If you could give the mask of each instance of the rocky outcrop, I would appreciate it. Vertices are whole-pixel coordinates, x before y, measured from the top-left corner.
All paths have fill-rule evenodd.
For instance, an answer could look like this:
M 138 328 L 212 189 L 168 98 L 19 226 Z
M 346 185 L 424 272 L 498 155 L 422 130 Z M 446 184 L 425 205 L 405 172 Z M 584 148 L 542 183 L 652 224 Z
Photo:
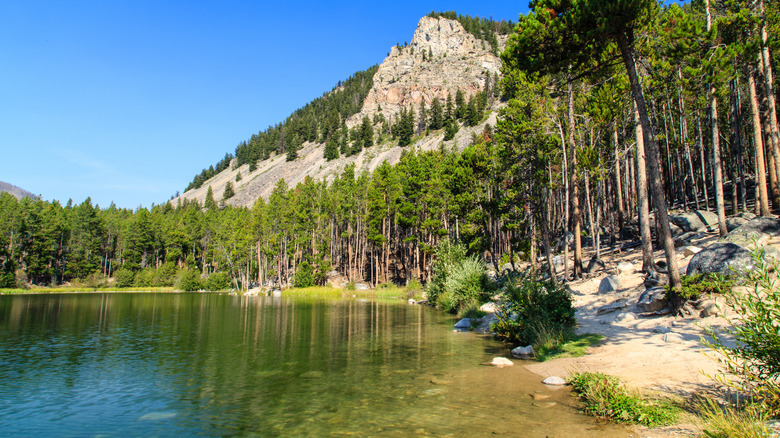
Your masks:
M 488 71 L 495 81 L 500 70 L 500 59 L 490 51 L 490 45 L 465 31 L 459 22 L 442 18 L 422 18 L 410 44 L 403 48 L 393 47 L 373 78 L 373 86 L 363 103 L 362 110 L 346 121 L 351 128 L 367 116 L 372 120 L 374 115 L 381 110 L 386 119 L 394 118 L 401 109 L 413 106 L 416 113 L 422 100 L 428 108 L 435 98 L 443 103 L 449 93 L 454 97 L 458 90 L 462 90 L 466 98 L 484 89 Z M 462 150 L 471 144 L 473 135 L 483 133 L 486 124 L 496 126 L 497 114 L 494 110 L 484 122 L 473 127 L 462 126 L 453 140 L 444 142 L 444 132 L 436 131 L 404 148 L 390 141 L 365 149 L 358 154 L 329 161 L 323 157 L 324 144 L 305 142 L 298 152 L 298 159 L 288 162 L 285 154 L 274 155 L 257 163 L 257 169 L 251 172 L 246 164 L 236 168 L 231 164 L 228 168 L 208 180 L 199 188 L 188 191 L 170 201 L 174 205 L 183 199 L 196 200 L 202 204 L 211 185 L 215 200 L 221 200 L 228 181 L 234 186 L 235 195 L 225 202 L 230 205 L 251 207 L 258 198 L 268 199 L 278 181 L 283 179 L 291 189 L 308 178 L 331 181 L 354 163 L 356 176 L 364 171 L 372 172 L 385 161 L 392 165 L 397 163 L 404 152 L 410 150 L 425 151 L 436 150 L 442 146 Z M 499 51 L 503 48 L 505 37 L 499 37 Z M 499 102 L 492 102 L 490 109 L 498 109 Z
M 720 273 L 726 275 L 731 275 L 739 271 L 749 269 L 754 265 L 750 251 L 745 248 L 730 242 L 717 242 L 694 255 L 688 265 L 687 271 L 687 275 L 692 275 L 702 273 Z
M 702 211 L 697 211 L 681 213 L 670 216 L 670 221 L 675 225 L 681 228 L 683 232 L 690 232 L 705 229 L 708 227 L 717 227 L 718 219 L 716 214 L 708 211 Z
M 380 111 L 388 119 L 394 117 L 404 108 L 413 107 L 416 112 L 423 100 L 428 108 L 436 98 L 443 106 L 448 95 L 454 99 L 458 90 L 462 91 L 467 98 L 483 90 L 489 73 L 494 78 L 500 73 L 501 61 L 491 50 L 490 44 L 469 34 L 458 21 L 442 18 L 423 17 L 420 21 L 410 44 L 404 47 L 399 46 L 393 47 L 387 57 L 374 75 L 372 88 L 364 101 L 362 110 L 348 120 L 347 125 L 354 126 L 366 115 L 371 117 Z M 503 47 L 504 38 L 499 38 L 499 48 Z

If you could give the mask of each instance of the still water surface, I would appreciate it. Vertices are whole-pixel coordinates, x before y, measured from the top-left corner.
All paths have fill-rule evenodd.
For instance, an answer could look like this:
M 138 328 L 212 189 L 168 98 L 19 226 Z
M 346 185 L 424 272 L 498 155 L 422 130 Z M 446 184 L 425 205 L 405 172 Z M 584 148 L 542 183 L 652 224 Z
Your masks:
M 500 369 L 478 365 L 497 355 L 507 355 L 507 348 L 486 337 L 452 331 L 452 317 L 428 308 L 396 302 L 235 296 L 211 294 L 94 294 L 0 296 L 0 435 L 7 436 L 416 436 L 629 436 L 625 429 L 601 426 L 577 412 L 578 403 L 566 389 L 549 389 L 521 366 Z

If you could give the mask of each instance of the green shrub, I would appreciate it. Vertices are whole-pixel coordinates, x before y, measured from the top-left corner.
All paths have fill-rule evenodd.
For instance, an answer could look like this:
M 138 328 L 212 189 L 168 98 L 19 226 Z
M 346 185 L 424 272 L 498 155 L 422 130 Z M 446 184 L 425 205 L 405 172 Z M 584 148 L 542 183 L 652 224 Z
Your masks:
M 563 343 L 572 336 L 576 323 L 575 315 L 571 295 L 564 287 L 542 279 L 532 273 L 527 273 L 513 278 L 507 281 L 504 288 L 502 312 L 497 313 L 498 320 L 492 328 L 499 338 L 506 341 L 523 345 L 541 346 L 547 349 L 551 349 Z
M 184 269 L 180 271 L 179 277 L 175 285 L 175 288 L 182 291 L 196 291 L 200 290 L 202 286 L 200 278 L 197 272 L 189 269 Z
M 736 312 L 737 318 L 727 317 L 728 326 L 717 333 L 711 328 L 707 330 L 708 339 L 703 339 L 704 344 L 716 352 L 716 357 L 725 372 L 717 380 L 742 394 L 746 394 L 751 402 L 761 405 L 772 418 L 780 414 L 780 287 L 769 272 L 780 268 L 776 262 L 768 263 L 760 250 L 754 254 L 755 269 L 744 273 L 743 283 L 749 287 L 730 290 L 725 293 L 726 304 Z
M 135 279 L 135 275 L 134 271 L 126 268 L 120 268 L 114 272 L 114 277 L 116 284 L 116 286 L 124 288 L 133 286 Z
M 407 282 L 406 289 L 406 293 L 407 297 L 415 300 L 416 301 L 422 300 L 424 293 L 424 289 L 420 282 L 416 278 L 412 278 Z
M 610 419 L 618 423 L 641 424 L 650 427 L 673 424 L 681 410 L 667 401 L 652 402 L 627 389 L 618 378 L 600 373 L 573 373 L 569 381 L 585 403 L 585 413 L 602 418 Z
M 681 289 L 676 295 L 683 300 L 694 300 L 706 294 L 724 294 L 730 291 L 735 282 L 733 278 L 717 273 L 701 273 L 688 276 L 681 276 Z M 667 297 L 671 297 L 671 289 L 667 284 L 666 288 L 667 292 Z
M 293 279 L 293 287 L 300 288 L 315 286 L 315 281 L 314 270 L 312 266 L 306 261 L 302 261 L 298 266 Z
M 134 286 L 139 287 L 152 287 L 156 286 L 156 278 L 157 274 L 156 269 L 152 268 L 144 268 L 136 273 L 135 277 Z
M 162 264 L 157 270 L 154 280 L 154 286 L 173 286 L 175 282 L 177 277 L 178 271 L 177 267 L 175 263 L 169 261 Z
M 767 423 L 768 417 L 760 406 L 751 404 L 745 407 L 721 406 L 708 399 L 701 407 L 701 416 L 704 420 L 704 424 L 700 426 L 705 437 L 710 438 L 768 438 L 772 437 Z
M 0 288 L 14 288 L 16 285 L 16 281 L 15 272 L 16 268 L 15 264 L 13 260 L 8 257 L 2 264 L 2 269 L 0 269 Z
M 488 300 L 496 288 L 487 276 L 484 262 L 474 257 L 467 256 L 465 246 L 453 243 L 446 239 L 439 244 L 433 268 L 434 273 L 426 289 L 429 300 L 435 302 L 438 307 L 453 313 L 457 312 L 463 307 L 475 303 L 480 304 Z
M 213 291 L 227 290 L 232 288 L 232 282 L 231 278 L 229 274 L 225 272 L 215 272 L 210 275 L 204 282 L 203 286 L 206 290 Z

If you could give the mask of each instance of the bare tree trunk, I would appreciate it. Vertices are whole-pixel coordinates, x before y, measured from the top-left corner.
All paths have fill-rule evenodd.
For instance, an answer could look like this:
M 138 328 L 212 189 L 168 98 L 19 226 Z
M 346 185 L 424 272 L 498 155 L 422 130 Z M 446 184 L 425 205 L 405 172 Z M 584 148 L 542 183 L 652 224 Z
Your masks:
M 615 176 L 616 186 L 615 190 L 617 197 L 617 203 L 618 226 L 621 230 L 624 225 L 624 218 L 625 214 L 624 209 L 624 205 L 621 182 L 621 160 L 619 148 L 617 126 L 617 121 L 613 125 L 613 137 L 615 152 Z
M 704 198 L 705 210 L 709 212 L 709 204 L 708 181 L 707 175 L 706 166 L 702 127 L 701 126 L 701 119 L 697 108 L 697 141 L 699 149 L 702 177 L 702 183 Z
M 647 194 L 647 177 L 643 128 L 640 122 L 640 116 L 635 104 L 634 108 L 635 112 L 636 150 L 636 174 L 639 210 L 639 218 L 640 232 L 642 247 L 642 271 L 653 274 L 656 270 L 653 254 L 653 248 L 649 216 L 649 202 Z
M 758 206 L 758 214 L 765 216 L 770 214 L 769 204 L 767 190 L 765 161 L 764 152 L 763 135 L 761 127 L 761 120 L 758 103 L 758 99 L 755 81 L 755 71 L 751 66 L 748 76 L 748 86 L 753 117 L 753 129 L 754 147 L 756 159 L 756 178 Z
M 572 195 L 571 199 L 572 203 L 572 213 L 574 245 L 574 262 L 573 273 L 575 279 L 581 278 L 582 274 L 581 222 L 578 176 L 577 151 L 575 135 L 574 98 L 573 83 L 570 78 L 567 85 L 567 101 L 568 133 L 569 145 L 571 149 L 571 178 L 570 182 Z
M 658 233 L 665 252 L 670 286 L 673 290 L 679 290 L 681 286 L 679 270 L 669 223 L 668 212 L 661 179 L 659 150 L 648 115 L 635 61 L 633 47 L 629 42 L 627 34 L 619 34 L 617 39 L 626 67 L 643 131 L 646 137 L 644 140 L 650 186 L 656 211 L 656 219 L 659 225 Z

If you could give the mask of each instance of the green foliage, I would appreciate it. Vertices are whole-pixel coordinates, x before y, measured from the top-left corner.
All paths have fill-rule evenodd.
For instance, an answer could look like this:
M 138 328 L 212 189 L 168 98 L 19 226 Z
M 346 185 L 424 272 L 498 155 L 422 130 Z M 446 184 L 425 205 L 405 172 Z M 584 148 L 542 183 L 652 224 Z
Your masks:
M 604 339 L 604 336 L 596 334 L 589 333 L 580 335 L 572 335 L 566 339 L 562 344 L 557 342 L 551 343 L 540 341 L 535 345 L 534 354 L 537 361 L 542 362 L 552 359 L 571 357 L 580 357 L 585 355 L 587 348 L 597 345 Z
M 715 294 L 721 295 L 725 294 L 731 290 L 735 283 L 735 279 L 716 273 L 701 273 L 682 277 L 681 276 L 682 288 L 677 294 L 682 300 L 694 300 L 706 294 L 710 295 Z M 671 289 L 667 284 L 667 297 L 672 293 Z
M 114 272 L 114 278 L 117 286 L 123 288 L 127 288 L 133 286 L 135 283 L 135 272 L 129 269 L 125 268 L 120 268 Z
M 219 291 L 232 289 L 233 286 L 232 281 L 228 273 L 224 272 L 215 272 L 208 276 L 204 282 L 203 285 L 204 288 L 209 291 Z
M 178 290 L 187 292 L 200 290 L 202 286 L 200 278 L 197 272 L 189 269 L 182 269 L 174 287 Z
M 459 126 L 458 122 L 450 119 L 445 124 L 445 132 L 444 141 L 448 141 L 454 139 L 455 135 L 459 130 Z
M 618 378 L 600 373 L 586 373 L 574 373 L 568 380 L 585 403 L 585 412 L 594 416 L 612 420 L 619 423 L 640 424 L 651 427 L 673 424 L 680 413 L 680 409 L 667 401 L 650 401 L 629 390 Z
M 304 288 L 308 287 L 315 286 L 315 282 L 314 269 L 308 261 L 302 261 L 298 266 L 294 278 L 293 283 L 293 287 L 300 288 Z
M 225 157 L 218 162 L 216 166 L 211 166 L 207 169 L 203 169 L 200 174 L 196 175 L 192 182 L 185 188 L 185 191 L 200 188 L 203 184 L 206 181 L 222 171 L 228 168 L 233 157 L 231 153 L 226 153 Z
M 15 273 L 16 267 L 14 262 L 9 258 L 2 263 L 0 271 L 0 288 L 12 288 L 16 287 L 16 282 Z
M 208 186 L 208 187 L 206 196 L 204 202 L 204 207 L 208 210 L 213 210 L 217 209 L 217 204 L 214 197 L 213 192 L 211 185 Z
M 450 312 L 456 313 L 462 308 L 481 304 L 488 300 L 495 289 L 495 285 L 488 279 L 484 262 L 475 258 L 466 255 L 466 250 L 464 245 L 452 242 L 448 239 L 444 239 L 436 249 L 435 260 L 432 267 L 433 275 L 426 288 L 427 295 L 429 300 L 436 303 L 438 307 Z
M 227 181 L 226 185 L 224 190 L 222 199 L 225 200 L 232 198 L 235 194 L 235 193 L 232 182 Z
M 726 317 L 730 326 L 717 332 L 711 328 L 707 329 L 708 338 L 703 338 L 703 343 L 717 354 L 715 356 L 725 373 L 716 377 L 718 381 L 748 396 L 772 417 L 780 416 L 780 331 L 777 326 L 780 319 L 780 287 L 771 272 L 780 268 L 780 264 L 766 261 L 762 250 L 754 253 L 754 269 L 747 272 L 742 280 L 747 287 L 725 291 L 726 303 L 738 317 Z
M 704 423 L 701 427 L 704 437 L 711 438 L 769 438 L 773 436 L 767 423 L 769 419 L 767 413 L 763 411 L 759 405 L 751 404 L 745 407 L 721 406 L 711 400 L 703 401 L 700 411 L 700 416 L 704 419 Z
M 503 311 L 497 314 L 499 320 L 494 324 L 492 329 L 500 339 L 522 345 L 542 346 L 546 349 L 551 350 L 571 339 L 576 322 L 571 294 L 565 288 L 550 281 L 541 279 L 533 273 L 528 273 L 508 280 L 504 287 L 503 300 Z

